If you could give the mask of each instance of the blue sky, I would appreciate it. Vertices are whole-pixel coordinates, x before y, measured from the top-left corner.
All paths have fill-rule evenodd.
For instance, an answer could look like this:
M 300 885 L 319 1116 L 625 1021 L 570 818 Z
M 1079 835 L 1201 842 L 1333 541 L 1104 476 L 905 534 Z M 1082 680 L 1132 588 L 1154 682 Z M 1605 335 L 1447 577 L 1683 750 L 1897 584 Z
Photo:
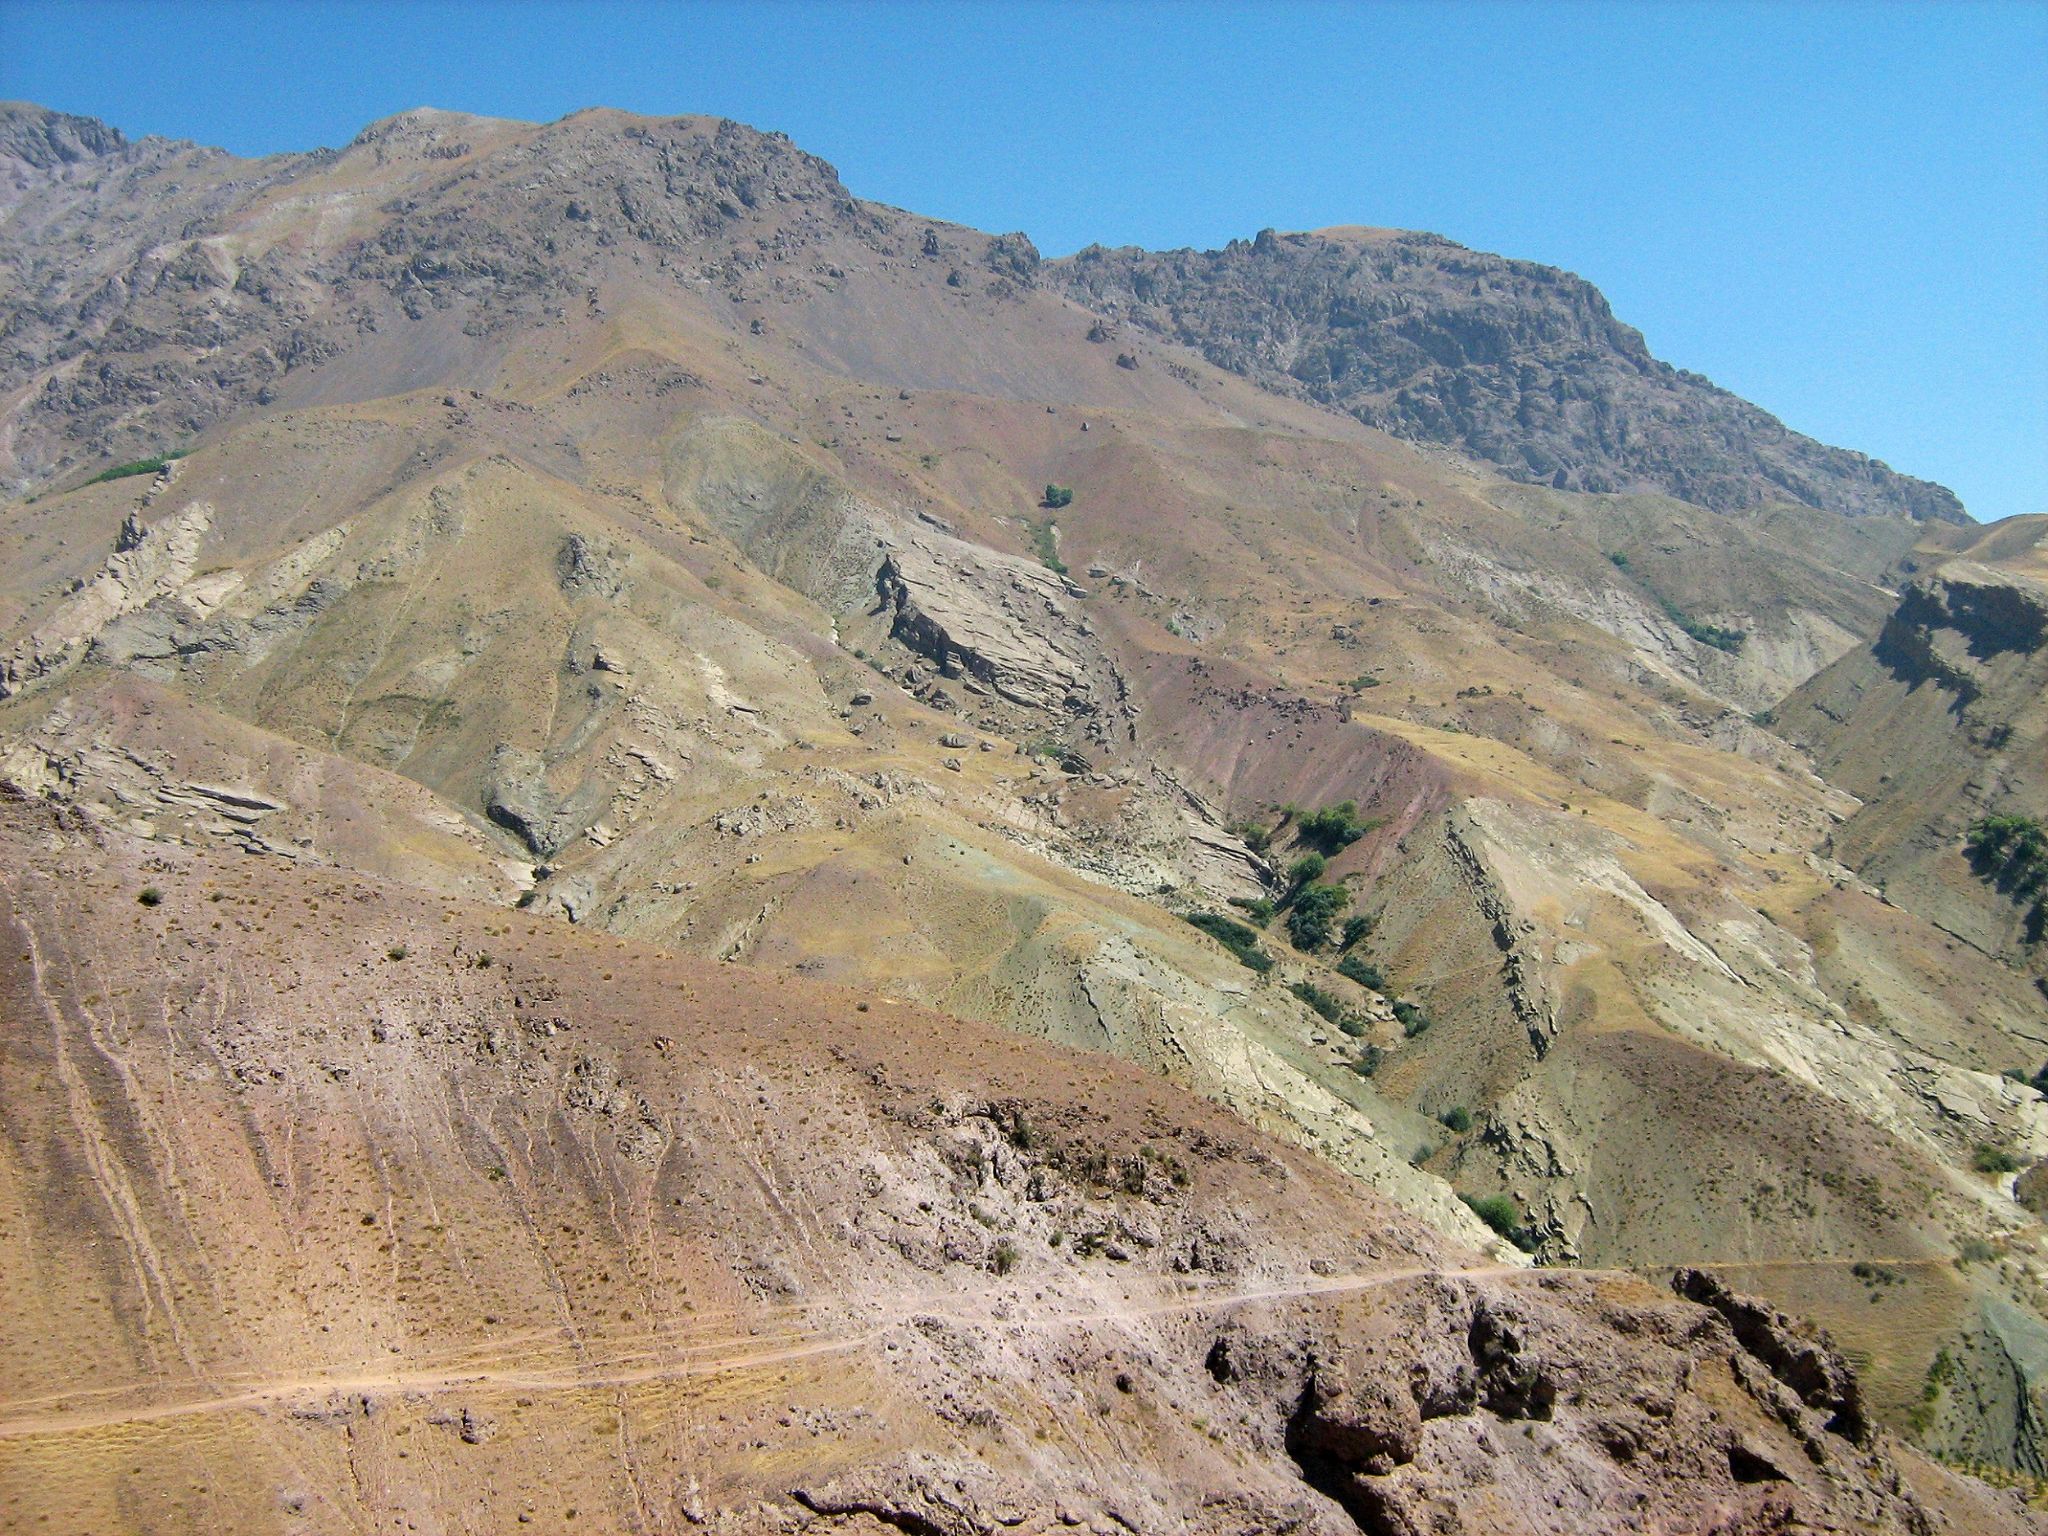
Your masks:
M 1594 280 L 1659 355 L 1759 402 L 1796 428 L 1954 487 L 1979 518 L 2048 510 L 2048 3 L 1690 5 L 1675 3 L 969 5 L 151 4 L 0 0 L 0 93 L 249 153 L 341 144 L 372 119 L 418 104 L 543 120 L 595 103 L 657 113 L 713 112 L 783 131 L 835 163 L 855 193 L 989 229 L 1024 229 L 1051 255 L 1091 242 L 1211 246 L 1258 230 L 1356 223 L 1431 229 L 1477 247 L 1564 266 Z

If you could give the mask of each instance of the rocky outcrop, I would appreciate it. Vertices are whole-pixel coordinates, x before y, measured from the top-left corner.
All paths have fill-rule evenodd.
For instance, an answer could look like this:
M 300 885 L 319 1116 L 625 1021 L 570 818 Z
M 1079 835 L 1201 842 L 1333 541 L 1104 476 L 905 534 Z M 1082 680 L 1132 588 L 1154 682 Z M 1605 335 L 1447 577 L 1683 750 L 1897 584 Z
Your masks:
M 1873 648 L 1877 659 L 1908 685 L 1932 681 L 1955 696 L 1957 708 L 1975 702 L 1988 684 L 1985 664 L 2007 655 L 2029 656 L 2042 649 L 2048 634 L 2048 586 L 1968 562 L 1956 561 L 1908 586 Z
M 909 648 L 930 659 L 946 674 L 966 673 L 1011 702 L 1031 708 L 1093 713 L 1099 706 L 1078 623 L 1068 607 L 1069 584 L 1042 566 L 942 535 L 918 531 L 901 538 L 883 557 L 876 578 L 876 592 L 893 613 L 892 634 Z
M 212 507 L 195 502 L 159 523 L 145 524 L 137 511 L 124 520 L 113 551 L 94 578 L 65 600 L 0 662 L 0 700 L 8 697 L 71 663 L 113 623 L 167 598 L 188 597 L 200 612 L 208 608 L 219 597 L 218 591 L 190 587 L 201 543 L 212 521 Z
M 1394 232 L 1266 233 L 1212 252 L 1089 248 L 1048 268 L 1052 280 L 1078 301 L 1199 350 L 1211 361 L 1272 388 L 1318 400 L 1401 437 L 1457 447 L 1524 481 L 1583 491 L 1658 490 L 1720 511 L 1788 501 L 1850 513 L 1967 521 L 1958 499 L 1945 488 L 1902 475 L 1861 454 L 1821 445 L 1701 377 L 1654 359 L 1638 332 L 1616 320 L 1599 290 L 1569 272 L 1465 249 L 1436 235 Z
M 2042 957 L 2028 907 L 1970 865 L 1964 848 L 1970 826 L 1983 816 L 2012 814 L 2039 818 L 2048 811 L 2048 586 L 2020 562 L 1960 557 L 1914 577 L 1875 642 L 1845 656 L 1804 684 L 1777 708 L 1777 729 L 1812 752 L 1823 775 L 1863 803 L 1833 838 L 1833 856 L 1897 900 L 1986 951 L 2037 969 Z M 2032 532 L 2015 522 L 2007 536 Z
M 1301 1335 L 1230 1326 L 1210 1346 L 1207 1365 L 1232 1405 L 1286 1403 L 1281 1442 L 1307 1482 L 1337 1503 L 1364 1533 L 1492 1529 L 1556 1533 L 1631 1530 L 1754 1532 L 1815 1527 L 1916 1533 L 1940 1523 L 1903 1482 L 1893 1452 L 1856 1417 L 1855 1380 L 1836 1357 L 1790 1333 L 1783 1319 L 1690 1272 L 1677 1281 L 1683 1303 L 1595 1298 L 1599 1282 L 1558 1278 L 1534 1292 L 1444 1278 L 1424 1280 L 1385 1302 L 1372 1319 L 1340 1315 Z M 1591 1311 L 1567 1321 L 1567 1306 Z
M 1796 1394 L 1805 1406 L 1826 1416 L 1825 1429 L 1858 1445 L 1869 1444 L 1871 1428 L 1854 1374 L 1826 1338 L 1802 1335 L 1786 1315 L 1760 1302 L 1738 1296 L 1706 1270 L 1688 1269 L 1679 1271 L 1673 1283 L 1678 1294 L 1721 1315 L 1742 1347 Z

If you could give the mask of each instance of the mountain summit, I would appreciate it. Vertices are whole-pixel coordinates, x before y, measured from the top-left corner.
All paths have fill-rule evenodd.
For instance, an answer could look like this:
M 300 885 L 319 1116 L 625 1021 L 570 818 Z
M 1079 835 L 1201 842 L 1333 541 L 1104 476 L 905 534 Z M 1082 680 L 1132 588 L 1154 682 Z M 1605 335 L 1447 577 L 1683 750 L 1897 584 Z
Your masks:
M 1789 430 L 1765 411 L 1651 355 L 1640 333 L 1617 320 L 1594 285 L 1556 268 L 1475 252 L 1433 234 L 1350 230 L 1281 234 L 1269 230 L 1212 252 L 1089 248 L 1055 265 L 1056 280 L 1079 301 L 1199 350 L 1213 362 L 1274 388 L 1297 392 L 1406 439 L 1456 447 L 1529 482 L 1591 492 L 1658 491 L 1720 511 L 1787 500 L 1845 513 L 1969 521 L 1954 493 L 1851 451 L 1829 447 Z

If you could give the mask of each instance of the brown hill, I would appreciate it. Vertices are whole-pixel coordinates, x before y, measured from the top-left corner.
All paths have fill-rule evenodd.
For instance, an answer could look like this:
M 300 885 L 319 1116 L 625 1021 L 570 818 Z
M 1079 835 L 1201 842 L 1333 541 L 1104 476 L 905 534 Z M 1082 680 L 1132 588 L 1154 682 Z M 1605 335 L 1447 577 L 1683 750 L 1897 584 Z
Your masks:
M 1839 858 L 1978 948 L 2041 968 L 2042 925 L 2025 872 L 1972 867 L 1969 830 L 1989 816 L 2037 817 L 2048 796 L 2048 570 L 2042 553 L 2048 518 L 2028 516 L 1928 544 L 1901 560 L 1899 602 L 1877 637 L 1804 683 L 1778 710 L 1784 731 L 1809 746 L 1822 770 L 1863 802 L 1834 838 Z
M 1684 1302 L 1626 1275 L 1541 1276 L 1477 1264 L 1317 1165 L 1130 1069 L 800 981 L 681 959 L 542 921 L 348 877 L 168 848 L 18 805 L 0 813 L 6 1227 L 0 1274 L 15 1301 L 0 1324 L 0 1516 L 11 1529 L 295 1531 L 366 1528 L 864 1531 L 1413 1529 L 1455 1507 L 1461 1528 L 1527 1531 L 1777 1529 L 1789 1521 L 1883 1531 L 2020 1531 L 2019 1504 L 1951 1477 L 1870 1428 L 1839 1357 L 1694 1273 Z

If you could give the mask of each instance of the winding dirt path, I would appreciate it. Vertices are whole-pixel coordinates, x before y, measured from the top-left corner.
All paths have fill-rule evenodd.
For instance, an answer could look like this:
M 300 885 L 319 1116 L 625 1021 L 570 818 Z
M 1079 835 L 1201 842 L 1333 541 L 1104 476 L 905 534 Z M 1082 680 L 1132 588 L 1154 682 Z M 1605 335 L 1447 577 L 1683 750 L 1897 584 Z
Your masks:
M 785 1331 L 775 1341 L 734 1349 L 731 1335 L 708 1342 L 696 1324 L 606 1341 L 615 1351 L 601 1358 L 568 1359 L 556 1366 L 532 1363 L 532 1354 L 507 1351 L 511 1338 L 463 1363 L 366 1370 L 342 1366 L 241 1383 L 222 1383 L 217 1390 L 154 1403 L 75 1406 L 79 1399 L 146 1390 L 141 1384 L 0 1402 L 0 1440 L 76 1433 L 199 1415 L 400 1391 L 437 1393 L 478 1386 L 525 1392 L 608 1389 L 652 1382 L 753 1371 L 868 1347 L 894 1330 L 928 1319 L 974 1328 L 1049 1330 L 1218 1311 L 1258 1303 L 1350 1294 L 1435 1276 L 1513 1280 L 1541 1274 L 1614 1275 L 1620 1271 L 1543 1270 L 1511 1264 L 1457 1268 L 1420 1266 L 1312 1279 L 1296 1284 L 1202 1290 L 1090 1308 L 1052 1308 L 1006 1317 L 1003 1294 L 989 1297 L 987 1306 L 962 1308 L 958 1292 L 895 1309 L 890 1316 L 852 1331 L 804 1336 L 800 1330 Z

